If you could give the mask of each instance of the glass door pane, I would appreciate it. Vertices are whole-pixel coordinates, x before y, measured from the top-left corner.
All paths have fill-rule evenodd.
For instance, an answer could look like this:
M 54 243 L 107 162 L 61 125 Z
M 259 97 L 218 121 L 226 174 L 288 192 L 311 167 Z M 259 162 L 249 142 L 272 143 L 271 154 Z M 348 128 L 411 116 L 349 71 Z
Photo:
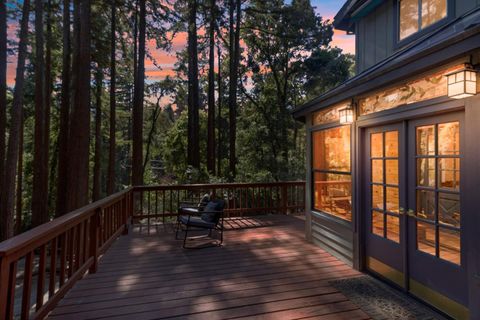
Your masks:
M 417 250 L 456 264 L 461 264 L 460 254 L 461 250 L 460 236 L 461 232 L 460 217 L 461 219 L 460 205 L 460 123 L 456 121 L 417 127 L 416 132 L 416 218 Z
M 399 243 L 400 241 L 400 223 L 399 214 L 400 210 L 399 201 L 399 133 L 395 130 L 382 132 L 372 133 L 370 137 L 370 161 L 371 181 L 370 185 L 371 199 L 371 210 L 372 224 L 371 233 L 386 239 Z

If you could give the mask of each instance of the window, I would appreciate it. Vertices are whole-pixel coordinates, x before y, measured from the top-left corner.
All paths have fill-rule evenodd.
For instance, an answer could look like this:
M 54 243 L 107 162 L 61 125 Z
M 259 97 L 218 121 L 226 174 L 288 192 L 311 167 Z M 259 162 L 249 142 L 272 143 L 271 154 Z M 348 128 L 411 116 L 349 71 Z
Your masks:
M 314 209 L 327 213 L 346 220 L 351 221 L 351 204 L 352 200 L 351 195 L 351 130 L 350 126 L 342 126 L 314 132 L 312 136 L 313 154 L 313 189 Z
M 419 127 L 416 128 L 416 137 L 417 185 L 416 190 L 417 208 L 417 249 L 424 252 L 459 265 L 461 261 L 461 250 L 460 235 L 461 231 L 460 188 L 460 126 L 459 121 Z
M 399 38 L 402 40 L 421 30 L 422 30 L 435 23 L 441 20 L 447 16 L 447 0 L 399 0 Z

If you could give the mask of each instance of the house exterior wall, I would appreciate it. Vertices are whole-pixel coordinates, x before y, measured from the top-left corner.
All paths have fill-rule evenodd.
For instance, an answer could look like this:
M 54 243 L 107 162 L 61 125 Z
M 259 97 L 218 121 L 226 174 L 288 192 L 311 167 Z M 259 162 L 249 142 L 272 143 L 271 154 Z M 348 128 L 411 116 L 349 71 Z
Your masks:
M 354 28 L 356 36 L 356 71 L 359 73 L 375 65 L 393 54 L 402 47 L 397 46 L 397 30 L 396 25 L 397 21 L 396 14 L 397 16 L 396 4 L 398 0 L 387 0 L 366 16 L 356 22 Z M 448 19 L 458 18 L 476 7 L 480 6 L 480 0 L 450 0 L 454 2 L 453 8 L 454 12 Z
M 464 124 L 465 139 L 462 153 L 465 157 L 465 166 L 462 165 L 462 190 L 478 190 L 480 186 L 480 152 L 478 146 L 478 137 L 480 133 L 480 94 L 463 100 L 449 99 L 446 95 L 438 96 L 425 100 L 420 99 L 400 104 L 388 109 L 375 110 L 368 114 L 360 115 L 358 102 L 366 96 L 378 94 L 378 91 L 366 93 L 353 99 L 356 105 L 357 120 L 351 125 L 352 139 L 351 147 L 352 175 L 352 221 L 347 221 L 323 212 L 314 209 L 312 204 L 315 200 L 313 194 L 314 184 L 312 165 L 313 152 L 312 145 L 312 136 L 315 131 L 341 126 L 337 118 L 333 118 L 325 123 L 318 123 L 319 111 L 315 110 L 306 117 L 307 137 L 307 153 L 306 162 L 307 166 L 306 213 L 307 218 L 306 229 L 306 238 L 311 242 L 318 245 L 333 255 L 360 270 L 366 270 L 365 235 L 365 199 L 364 194 L 365 186 L 363 181 L 366 168 L 363 160 L 365 153 L 365 133 L 367 129 L 395 123 L 407 123 L 411 121 L 428 117 L 434 117 L 452 113 L 463 112 L 466 120 Z M 466 256 L 467 264 L 461 266 L 466 270 L 468 281 L 468 301 L 480 301 L 480 243 L 477 236 L 480 225 L 480 216 L 476 208 L 480 208 L 480 199 L 477 192 L 463 192 L 462 199 L 462 255 Z M 433 73 L 448 69 L 468 61 L 470 57 L 465 56 L 438 66 Z M 468 303 L 470 319 L 480 319 L 480 312 L 475 304 Z M 405 83 L 414 82 L 432 76 L 428 73 L 423 75 L 412 75 Z M 480 50 L 474 54 L 474 63 L 480 62 Z M 439 82 L 437 86 L 445 86 L 446 82 Z M 405 82 L 396 84 L 401 87 Z
M 455 15 L 456 17 L 460 17 L 464 14 L 478 6 L 480 6 L 480 0 L 455 0 Z
M 353 24 L 356 37 L 356 60 L 358 73 L 363 73 L 307 104 L 293 114 L 305 117 L 307 130 L 306 238 L 355 268 L 369 272 L 397 286 L 457 319 L 480 319 L 480 242 L 477 237 L 480 226 L 480 199 L 477 192 L 480 188 L 480 149 L 477 144 L 480 133 L 480 66 L 480 0 L 450 0 L 447 17 L 401 41 L 397 41 L 397 0 L 385 0 Z M 477 68 L 477 95 L 462 99 L 448 98 L 450 79 L 446 76 L 466 68 Z M 417 160 L 428 157 L 418 151 L 419 135 L 426 127 L 432 128 L 436 146 L 432 157 L 435 157 L 434 185 L 425 186 L 419 179 L 419 172 L 431 172 Z M 441 143 L 438 127 L 452 125 L 459 129 L 449 137 L 458 137 L 456 153 L 459 163 L 450 168 L 442 159 L 446 156 L 439 152 Z M 395 159 L 384 156 L 382 162 L 372 152 L 372 137 L 380 134 L 385 148 L 387 132 L 397 132 L 397 155 Z M 350 173 L 345 168 L 347 132 L 340 129 L 339 111 L 353 107 L 356 117 L 351 127 L 351 162 Z M 386 161 L 397 161 L 398 178 L 395 183 L 389 183 Z M 418 190 L 436 193 L 432 209 L 424 209 L 425 202 Z M 397 238 L 389 238 L 388 217 L 393 217 L 394 225 Z M 388 188 L 397 190 L 396 199 L 388 205 Z M 434 252 L 428 252 L 419 247 L 429 241 L 433 244 Z M 427 239 L 425 223 L 429 224 L 435 236 Z M 378 179 L 379 163 L 383 163 L 383 180 Z M 440 205 L 441 200 L 457 204 L 448 208 Z M 458 172 L 458 178 L 445 178 L 448 172 Z M 446 139 L 443 133 L 444 148 L 457 138 Z M 432 210 L 434 218 L 425 219 L 427 210 Z M 441 221 L 440 210 L 443 215 L 453 219 Z M 445 232 L 446 228 L 457 236 L 450 237 Z M 447 183 L 452 182 L 458 187 L 451 189 Z M 382 220 L 377 220 L 379 210 L 383 213 Z M 336 177 L 350 175 L 351 183 L 345 178 Z M 445 194 L 455 194 L 458 198 L 450 198 Z M 350 202 L 351 212 L 345 202 L 347 198 Z M 378 64 L 376 69 L 366 70 Z M 382 184 L 382 193 L 377 187 Z M 376 231 L 381 227 L 383 234 Z
M 395 0 L 388 0 L 378 7 L 371 13 L 356 23 L 355 29 L 356 37 L 356 63 L 357 73 L 360 73 L 391 55 L 394 51 L 394 4 L 393 6 Z

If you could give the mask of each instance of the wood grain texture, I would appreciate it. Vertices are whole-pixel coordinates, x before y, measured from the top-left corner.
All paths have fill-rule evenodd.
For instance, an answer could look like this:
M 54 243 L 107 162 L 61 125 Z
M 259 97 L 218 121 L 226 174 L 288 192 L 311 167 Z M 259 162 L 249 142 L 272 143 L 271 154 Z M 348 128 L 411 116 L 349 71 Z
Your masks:
M 304 220 L 290 216 L 270 215 L 253 219 L 234 219 L 225 233 L 225 242 L 223 246 L 194 250 L 182 250 L 181 241 L 175 241 L 171 228 L 162 226 L 151 226 L 149 231 L 136 225 L 128 235 L 115 241 L 99 262 L 97 273 L 88 275 L 76 284 L 55 308 L 49 317 L 53 319 L 161 319 L 166 318 L 189 319 L 225 319 L 232 318 L 265 319 L 297 319 L 301 318 L 330 319 L 368 319 L 368 316 L 336 289 L 329 285 L 329 280 L 358 276 L 359 273 L 316 246 L 304 241 Z

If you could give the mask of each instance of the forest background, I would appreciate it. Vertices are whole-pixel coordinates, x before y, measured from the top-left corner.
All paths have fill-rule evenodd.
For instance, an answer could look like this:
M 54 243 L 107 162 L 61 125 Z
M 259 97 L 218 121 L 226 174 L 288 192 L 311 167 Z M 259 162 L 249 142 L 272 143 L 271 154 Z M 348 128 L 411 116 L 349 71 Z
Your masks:
M 331 14 L 342 4 L 338 1 L 278 0 L 31 0 L 13 1 L 0 0 L 0 241 L 131 185 L 224 182 L 267 182 L 305 179 L 305 127 L 290 116 L 290 110 L 343 82 L 353 74 L 354 60 L 351 36 L 341 35 L 332 28 Z

